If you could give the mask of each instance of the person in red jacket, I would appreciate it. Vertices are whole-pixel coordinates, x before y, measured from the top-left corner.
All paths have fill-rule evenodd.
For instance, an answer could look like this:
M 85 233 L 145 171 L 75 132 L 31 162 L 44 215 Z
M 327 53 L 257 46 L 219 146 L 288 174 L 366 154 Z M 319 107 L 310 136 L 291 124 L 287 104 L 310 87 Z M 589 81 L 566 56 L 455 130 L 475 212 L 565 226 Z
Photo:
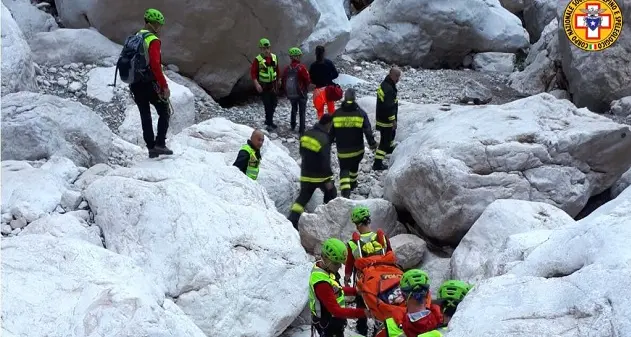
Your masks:
M 166 145 L 166 135 L 168 130 L 170 115 L 170 107 L 169 103 L 170 93 L 166 78 L 162 70 L 161 53 L 161 42 L 157 35 L 161 29 L 165 22 L 164 17 L 160 11 L 151 8 L 146 10 L 144 15 L 145 27 L 138 32 L 145 35 L 144 42 L 148 50 L 149 58 L 149 66 L 152 76 L 151 80 L 137 82 L 130 85 L 130 89 L 140 114 L 144 140 L 148 149 L 150 159 L 162 155 L 172 155 L 173 153 Z M 153 125 L 150 107 L 150 104 L 154 106 L 159 117 L 158 121 L 156 137 L 154 139 Z
M 291 104 L 291 118 L 290 123 L 292 130 L 295 130 L 296 124 L 296 113 L 299 112 L 299 133 L 301 137 L 305 130 L 305 119 L 307 95 L 308 88 L 311 80 L 309 73 L 305 65 L 300 62 L 301 60 L 302 52 L 298 47 L 289 48 L 289 53 L 291 60 L 291 64 L 285 67 L 282 77 L 282 83 L 286 94 Z
M 278 80 L 280 76 L 278 60 L 276 55 L 271 52 L 271 42 L 266 38 L 262 38 L 259 42 L 261 53 L 257 55 L 252 63 L 250 74 L 252 80 L 258 93 L 260 93 L 264 105 L 265 113 L 265 124 L 268 130 L 276 129 L 277 127 L 273 120 L 275 110 L 277 106 Z
M 352 240 L 348 242 L 347 253 L 347 257 L 345 263 L 345 278 L 344 276 L 345 285 L 349 286 L 354 270 L 355 260 L 359 258 L 383 254 L 392 250 L 390 243 L 384 232 L 379 228 L 375 234 L 370 228 L 371 220 L 370 218 L 371 214 L 369 208 L 360 205 L 353 208 L 351 215 L 351 220 L 356 226 L 357 232 L 353 233 Z M 358 319 L 356 328 L 358 333 L 363 335 L 367 335 L 368 331 L 367 319 Z M 355 301 L 357 308 L 367 308 L 361 296 L 356 296 Z
M 347 308 L 345 305 L 345 296 L 358 296 L 354 287 L 344 287 L 339 284 L 339 275 L 338 271 L 343 263 L 346 259 L 346 246 L 341 240 L 334 238 L 330 238 L 322 243 L 322 249 L 321 260 L 317 261 L 312 270 L 309 282 L 309 306 L 312 316 L 312 327 L 318 332 L 321 337 L 344 337 L 344 331 L 347 319 L 363 318 L 370 315 L 367 309 Z
M 406 314 L 402 323 L 396 322 L 392 317 L 385 320 L 385 326 L 375 337 L 416 337 L 420 335 L 439 328 L 443 323 L 442 308 L 438 305 L 431 302 L 431 293 L 429 289 L 430 281 L 428 274 L 424 271 L 419 269 L 410 269 L 403 274 L 400 283 L 400 288 L 406 299 Z

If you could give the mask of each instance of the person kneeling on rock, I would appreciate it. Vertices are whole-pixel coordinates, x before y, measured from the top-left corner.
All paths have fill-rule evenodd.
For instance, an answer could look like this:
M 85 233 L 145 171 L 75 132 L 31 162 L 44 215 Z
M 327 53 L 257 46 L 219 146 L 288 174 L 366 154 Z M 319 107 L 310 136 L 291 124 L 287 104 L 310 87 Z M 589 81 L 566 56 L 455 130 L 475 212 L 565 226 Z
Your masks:
M 256 128 L 252 133 L 250 138 L 245 145 L 242 146 L 233 165 L 250 178 L 256 180 L 258 176 L 260 163 L 262 158 L 260 150 L 264 142 L 264 135 L 262 131 Z
M 332 117 L 326 113 L 312 129 L 308 130 L 300 139 L 301 169 L 300 184 L 300 192 L 298 197 L 291 207 L 291 211 L 288 218 L 292 223 L 294 228 L 298 230 L 298 223 L 302 213 L 304 212 L 304 206 L 308 203 L 316 189 L 320 188 L 324 194 L 324 205 L 337 196 L 337 191 L 333 182 L 333 174 L 331 166 L 331 144 L 329 134 L 332 122 Z
M 352 210 L 351 217 L 352 222 L 356 225 L 357 231 L 353 233 L 352 240 L 348 242 L 347 254 L 347 258 L 345 262 L 345 274 L 344 281 L 346 286 L 351 286 L 351 277 L 354 272 L 355 259 L 377 255 L 383 255 L 387 252 L 392 250 L 390 243 L 384 232 L 380 229 L 375 233 L 370 229 L 371 217 L 369 208 L 365 206 L 357 206 Z M 358 333 L 364 335 L 368 334 L 367 318 L 360 319 L 357 322 L 356 328 Z M 367 308 L 361 296 L 356 296 L 355 301 L 357 308 Z
M 400 288 L 407 299 L 406 303 L 407 311 L 403 323 L 399 324 L 392 318 L 386 319 L 384 328 L 375 337 L 416 337 L 436 329 L 443 323 L 443 317 L 440 306 L 431 303 L 431 295 L 429 290 L 430 280 L 426 272 L 419 269 L 412 269 L 405 272 L 402 277 L 400 283 Z
M 356 290 L 352 287 L 344 287 L 339 284 L 340 277 L 338 272 L 343 262 L 345 262 L 347 253 L 347 247 L 341 240 L 334 238 L 328 238 L 322 245 L 321 260 L 317 261 L 312 270 L 309 282 L 309 306 L 312 316 L 312 333 L 315 329 L 321 337 L 344 337 L 344 331 L 347 319 L 364 318 L 371 315 L 367 309 L 346 308 L 345 301 L 345 296 L 356 296 Z

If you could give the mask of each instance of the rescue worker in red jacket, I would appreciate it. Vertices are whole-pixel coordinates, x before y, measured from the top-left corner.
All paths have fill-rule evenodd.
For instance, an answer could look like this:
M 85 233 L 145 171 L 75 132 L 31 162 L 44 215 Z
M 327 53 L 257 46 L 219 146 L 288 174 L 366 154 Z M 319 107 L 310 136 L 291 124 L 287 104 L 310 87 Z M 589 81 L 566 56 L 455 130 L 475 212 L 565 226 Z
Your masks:
M 265 111 L 265 124 L 268 130 L 276 129 L 277 125 L 273 121 L 275 110 L 277 106 L 278 78 L 280 75 L 277 56 L 271 52 L 271 42 L 266 38 L 262 38 L 259 42 L 261 53 L 253 60 L 251 67 L 250 75 L 256 89 L 261 95 Z
M 440 327 L 443 322 L 442 310 L 440 306 L 431 302 L 431 294 L 429 290 L 430 280 L 426 272 L 419 269 L 410 269 L 403 274 L 400 283 L 400 288 L 406 298 L 406 307 L 407 312 L 402 324 L 398 324 L 394 319 L 390 318 L 386 319 L 384 328 L 378 333 L 376 337 L 416 337 L 420 335 L 434 330 Z
M 352 210 L 351 219 L 356 226 L 358 232 L 354 232 L 352 240 L 348 242 L 347 254 L 347 258 L 345 262 L 345 278 L 344 276 L 345 285 L 350 286 L 352 276 L 354 272 L 354 266 L 355 260 L 359 258 L 377 255 L 382 255 L 392 250 L 389 240 L 380 228 L 375 234 L 370 227 L 371 222 L 370 215 L 370 210 L 365 206 L 357 206 Z M 357 322 L 357 332 L 366 336 L 368 332 L 367 319 L 361 317 Z M 361 296 L 355 298 L 356 308 L 367 308 Z
M 284 90 L 291 104 L 291 115 L 290 123 L 292 130 L 295 130 L 296 124 L 296 114 L 299 113 L 299 127 L 298 132 L 301 137 L 305 131 L 305 122 L 307 95 L 308 89 L 311 79 L 308 71 L 305 65 L 301 63 L 302 52 L 298 47 L 293 47 L 288 50 L 291 59 L 291 63 L 285 67 L 282 77 L 282 82 Z
M 321 337 L 344 337 L 344 330 L 348 319 L 363 318 L 371 314 L 365 309 L 347 308 L 345 304 L 345 296 L 356 296 L 356 290 L 352 287 L 344 287 L 339 284 L 340 279 L 338 271 L 346 259 L 347 250 L 345 245 L 341 240 L 334 238 L 328 238 L 322 245 L 322 253 L 321 260 L 317 261 L 312 270 L 309 282 L 309 306 L 312 316 L 312 329 L 316 330 Z

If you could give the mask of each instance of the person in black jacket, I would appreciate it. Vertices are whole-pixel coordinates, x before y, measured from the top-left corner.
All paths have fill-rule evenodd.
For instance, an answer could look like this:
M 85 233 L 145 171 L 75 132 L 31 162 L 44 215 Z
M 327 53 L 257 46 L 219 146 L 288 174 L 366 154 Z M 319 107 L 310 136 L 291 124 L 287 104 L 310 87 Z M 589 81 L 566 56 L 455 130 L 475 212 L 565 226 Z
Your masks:
M 333 116 L 333 125 L 331 129 L 331 138 L 337 145 L 338 156 L 340 167 L 340 188 L 342 197 L 349 198 L 352 190 L 356 188 L 358 178 L 359 166 L 364 156 L 364 135 L 371 149 L 376 149 L 377 145 L 372 132 L 372 127 L 365 111 L 361 109 L 356 102 L 356 94 L 355 90 L 351 88 L 345 92 L 344 100 L 340 108 L 336 110 Z
M 383 170 L 387 168 L 383 163 L 386 154 L 392 153 L 393 149 L 395 133 L 397 126 L 398 101 L 396 83 L 400 80 L 401 74 L 401 70 L 396 67 L 392 67 L 386 77 L 380 85 L 377 91 L 376 118 L 376 127 L 380 132 L 380 139 L 379 146 L 375 154 L 375 159 L 373 165 L 373 170 Z
M 335 101 L 329 100 L 326 94 L 326 88 L 330 85 L 334 84 L 333 80 L 337 78 L 339 74 L 333 62 L 325 57 L 325 48 L 322 46 L 317 46 L 315 51 L 317 60 L 310 65 L 309 72 L 311 82 L 315 87 L 313 94 L 313 103 L 316 110 L 318 119 L 324 114 L 325 105 L 329 114 L 333 114 L 335 110 Z
M 262 158 L 260 150 L 264 142 L 264 135 L 262 131 L 256 128 L 252 133 L 250 138 L 245 145 L 242 146 L 233 165 L 237 167 L 242 172 L 255 181 L 258 176 L 260 161 L 261 163 Z
M 330 156 L 331 146 L 329 133 L 331 128 L 332 118 L 329 114 L 324 114 L 312 129 L 306 131 L 304 135 L 300 138 L 301 172 L 300 180 L 301 184 L 299 195 L 291 207 L 291 211 L 288 218 L 292 223 L 294 228 L 298 229 L 298 222 L 302 213 L 304 212 L 304 206 L 308 203 L 316 189 L 320 188 L 324 193 L 324 203 L 326 204 L 337 196 L 337 191 L 333 182 L 333 175 Z

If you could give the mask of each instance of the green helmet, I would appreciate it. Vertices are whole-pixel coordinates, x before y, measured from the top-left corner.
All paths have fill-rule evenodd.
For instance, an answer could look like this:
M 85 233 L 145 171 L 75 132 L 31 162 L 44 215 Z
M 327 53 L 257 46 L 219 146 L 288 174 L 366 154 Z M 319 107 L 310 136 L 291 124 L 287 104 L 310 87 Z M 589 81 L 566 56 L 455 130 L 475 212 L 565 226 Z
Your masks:
M 270 41 L 266 38 L 263 38 L 259 40 L 259 47 L 267 47 L 271 46 L 271 45 Z
M 402 276 L 400 283 L 400 287 L 402 291 L 409 293 L 429 289 L 429 285 L 430 281 L 428 274 L 424 271 L 419 269 L 412 269 L 405 272 Z
M 355 206 L 352 211 L 351 218 L 352 222 L 356 224 L 362 223 L 370 219 L 370 211 L 368 207 L 364 206 Z
M 164 25 L 165 21 L 163 14 L 159 11 L 155 9 L 150 8 L 145 11 L 144 18 L 147 22 L 152 23 L 157 23 L 161 25 Z
M 302 55 L 302 51 L 299 48 L 295 47 L 291 47 L 288 52 L 290 56 L 300 56 Z
M 438 293 L 438 298 L 442 299 L 455 301 L 459 302 L 463 299 L 470 289 L 471 285 L 459 280 L 448 280 L 443 283 L 440 287 Z
M 341 240 L 334 238 L 329 238 L 323 242 L 322 247 L 322 256 L 333 262 L 338 263 L 343 263 L 346 261 L 347 253 L 347 248 L 345 244 Z

